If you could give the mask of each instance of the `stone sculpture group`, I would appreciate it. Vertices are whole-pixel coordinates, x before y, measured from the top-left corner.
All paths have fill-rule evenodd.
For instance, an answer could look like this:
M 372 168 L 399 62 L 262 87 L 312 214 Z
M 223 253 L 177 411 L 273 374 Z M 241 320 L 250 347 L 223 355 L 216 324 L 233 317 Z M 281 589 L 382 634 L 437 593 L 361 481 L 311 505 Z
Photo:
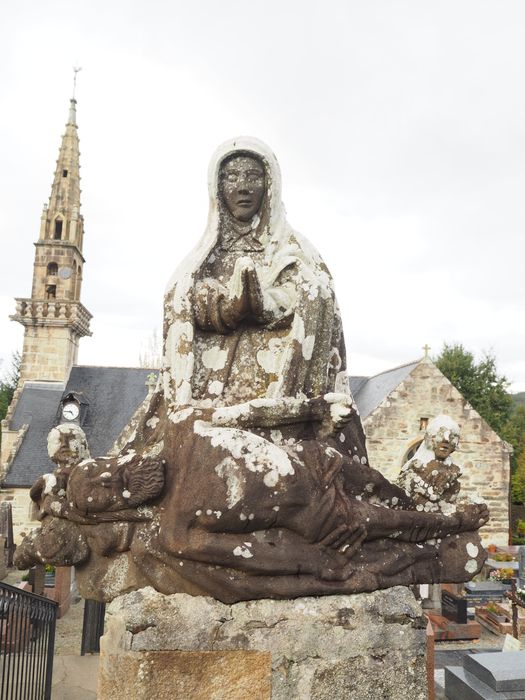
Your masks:
M 156 389 L 149 398 L 119 456 L 91 458 L 82 430 L 72 423 L 56 427 L 49 438 L 50 455 L 57 464 L 55 472 L 40 478 L 31 491 L 42 526 L 29 535 L 16 553 L 20 568 L 39 562 L 76 566 L 79 589 L 84 597 L 108 601 L 124 592 L 150 585 L 162 593 L 209 595 L 227 603 L 258 598 L 280 598 L 371 591 L 400 584 L 466 581 L 481 569 L 485 556 L 477 531 L 489 519 L 486 505 L 458 500 L 458 471 L 449 458 L 457 444 L 458 430 L 443 416 L 430 425 L 425 444 L 394 485 L 369 465 L 361 422 L 349 388 L 342 326 L 331 277 L 318 252 L 287 223 L 280 197 L 280 174 L 276 158 L 264 144 L 252 139 L 237 139 L 218 148 L 209 169 L 210 210 L 205 235 L 174 274 L 165 296 L 163 364 Z

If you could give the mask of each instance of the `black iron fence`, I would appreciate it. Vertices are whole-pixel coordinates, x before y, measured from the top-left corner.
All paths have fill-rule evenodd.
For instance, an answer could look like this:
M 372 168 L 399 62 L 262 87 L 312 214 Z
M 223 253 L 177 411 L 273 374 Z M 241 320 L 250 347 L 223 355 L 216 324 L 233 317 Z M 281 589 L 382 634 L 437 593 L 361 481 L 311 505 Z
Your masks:
M 56 622 L 58 607 L 56 602 L 9 585 L 0 582 L 0 675 L 1 679 L 0 700 L 50 700 Z
M 104 632 L 105 604 L 97 601 L 86 599 L 84 603 L 84 609 L 83 624 L 81 646 L 81 655 L 88 653 L 100 653 L 100 638 Z

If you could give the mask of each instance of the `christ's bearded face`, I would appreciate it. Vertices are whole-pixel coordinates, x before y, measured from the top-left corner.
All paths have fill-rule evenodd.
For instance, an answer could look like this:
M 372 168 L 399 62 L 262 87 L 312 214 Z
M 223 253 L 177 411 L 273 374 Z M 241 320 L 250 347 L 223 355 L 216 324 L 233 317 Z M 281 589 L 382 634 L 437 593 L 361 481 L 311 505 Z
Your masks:
M 257 157 L 239 155 L 228 158 L 221 163 L 219 174 L 219 191 L 225 205 L 232 216 L 239 221 L 248 222 L 259 212 L 263 200 L 265 189 L 265 173 L 263 164 Z

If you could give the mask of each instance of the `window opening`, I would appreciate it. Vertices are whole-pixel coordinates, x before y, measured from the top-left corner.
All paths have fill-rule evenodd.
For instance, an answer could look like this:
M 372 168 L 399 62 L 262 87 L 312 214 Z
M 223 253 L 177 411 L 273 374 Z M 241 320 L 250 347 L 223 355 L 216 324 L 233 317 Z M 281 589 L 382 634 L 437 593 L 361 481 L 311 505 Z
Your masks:
M 62 173 L 62 177 L 66 178 L 68 175 L 68 171 L 67 169 L 63 169 Z
M 58 267 L 57 263 L 53 262 L 52 262 L 48 264 L 47 269 L 47 275 L 50 276 L 56 276 L 58 271 Z
M 47 285 L 46 288 L 46 299 L 50 300 L 55 299 L 56 299 L 56 285 Z
M 62 236 L 62 231 L 63 223 L 61 219 L 56 219 L 55 222 L 54 239 L 56 240 L 60 240 Z
M 422 443 L 424 441 L 420 440 L 412 446 L 410 447 L 402 461 L 402 465 L 411 460 Z

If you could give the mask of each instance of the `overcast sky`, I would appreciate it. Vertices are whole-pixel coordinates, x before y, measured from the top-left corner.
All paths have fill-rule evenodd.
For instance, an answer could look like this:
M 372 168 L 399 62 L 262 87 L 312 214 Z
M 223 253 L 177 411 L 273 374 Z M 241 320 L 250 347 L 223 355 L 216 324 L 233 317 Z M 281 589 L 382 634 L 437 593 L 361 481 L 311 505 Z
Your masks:
M 19 1 L 3 5 L 0 29 L 0 356 L 7 364 L 12 351 L 21 347 L 23 328 L 7 319 L 14 310 L 13 297 L 30 295 L 34 249 L 42 206 L 48 198 L 72 88 L 72 65 L 82 65 L 77 90 L 82 182 L 82 209 L 85 219 L 83 304 L 93 313 L 92 337 L 81 339 L 79 363 L 135 366 L 154 329 L 160 330 L 163 290 L 174 268 L 202 234 L 207 218 L 206 170 L 211 153 L 221 141 L 241 133 L 256 136 L 274 148 L 283 172 L 283 196 L 290 223 L 316 245 L 333 273 L 344 322 L 351 374 L 372 374 L 419 357 L 426 342 L 436 354 L 445 342 L 460 342 L 479 357 L 491 350 L 515 391 L 525 390 L 524 254 L 525 208 L 525 2 L 521 0 L 360 0 L 270 0 L 244 3 L 236 0 Z

